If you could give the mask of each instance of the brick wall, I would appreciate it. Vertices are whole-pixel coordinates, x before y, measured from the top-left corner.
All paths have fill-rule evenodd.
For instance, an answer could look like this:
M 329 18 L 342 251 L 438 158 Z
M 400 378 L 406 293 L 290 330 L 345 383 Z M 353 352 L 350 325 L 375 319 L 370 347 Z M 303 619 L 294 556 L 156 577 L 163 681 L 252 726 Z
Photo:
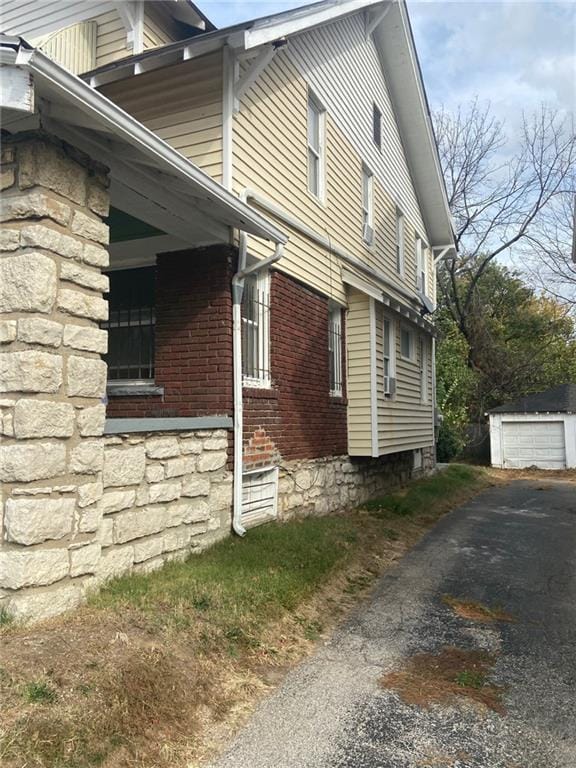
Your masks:
M 273 272 L 271 280 L 271 350 L 270 354 L 273 385 L 271 389 L 254 389 L 245 391 L 244 446 L 245 464 L 249 466 L 265 465 L 273 460 L 289 460 L 342 455 L 347 453 L 346 394 L 344 381 L 344 398 L 333 398 L 329 393 L 328 329 L 329 313 L 328 300 L 291 278 L 279 272 Z M 343 367 L 345 371 L 344 341 L 342 345 Z M 345 329 L 343 321 L 342 336 L 344 340 Z
M 159 255 L 157 260 L 156 295 L 156 325 L 155 384 L 164 387 L 164 396 L 126 397 L 110 397 L 107 413 L 109 417 L 163 417 L 218 415 L 231 415 L 233 406 L 232 375 L 232 330 L 231 281 L 234 269 L 235 249 L 224 245 Z

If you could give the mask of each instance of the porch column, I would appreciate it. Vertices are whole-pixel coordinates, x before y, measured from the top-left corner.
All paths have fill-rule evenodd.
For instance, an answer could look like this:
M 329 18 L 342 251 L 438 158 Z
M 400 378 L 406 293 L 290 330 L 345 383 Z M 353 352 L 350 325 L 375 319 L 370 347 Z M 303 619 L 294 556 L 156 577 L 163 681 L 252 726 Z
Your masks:
M 106 364 L 101 358 L 107 347 L 107 335 L 98 324 L 107 317 L 107 302 L 102 298 L 109 281 L 100 271 L 108 265 L 108 226 L 102 219 L 108 215 L 107 171 L 85 156 L 42 132 L 3 139 L 0 173 L 2 195 L 0 246 L 0 475 L 1 490 L 0 609 L 17 618 L 40 618 L 56 614 L 81 602 L 88 588 L 94 583 L 101 550 L 98 531 L 102 514 L 98 501 L 102 495 L 103 433 L 105 416 Z

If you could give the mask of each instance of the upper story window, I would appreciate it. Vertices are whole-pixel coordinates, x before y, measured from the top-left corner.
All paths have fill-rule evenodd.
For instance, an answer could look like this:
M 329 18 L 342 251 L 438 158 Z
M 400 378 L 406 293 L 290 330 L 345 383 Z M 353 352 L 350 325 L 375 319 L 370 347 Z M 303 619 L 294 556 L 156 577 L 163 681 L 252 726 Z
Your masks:
M 374 178 L 372 173 L 364 166 L 362 169 L 362 227 L 363 239 L 366 244 L 371 245 L 374 238 L 373 220 L 374 216 L 373 183 Z
M 380 150 L 382 146 L 382 113 L 378 106 L 374 102 L 373 107 L 373 141 Z
M 245 278 L 241 310 L 242 328 L 242 358 L 243 380 L 245 386 L 270 386 L 269 356 L 269 324 L 270 303 L 269 298 L 269 285 L 270 281 L 268 273 L 259 273 Z
M 108 330 L 108 352 L 105 357 L 108 367 L 108 379 L 116 381 L 133 381 L 150 382 L 154 380 L 155 321 L 155 288 L 156 266 L 113 271 L 109 273 L 110 284 L 109 293 L 109 319 L 101 325 Z
M 330 395 L 335 396 L 342 396 L 343 386 L 342 343 L 342 310 L 338 307 L 330 310 L 329 315 L 328 340 L 329 344 L 329 367 Z
M 308 188 L 311 193 L 320 200 L 324 200 L 324 178 L 325 156 L 325 111 L 313 94 L 309 92 L 308 97 Z
M 415 356 L 414 341 L 414 332 L 405 327 L 401 327 L 400 334 L 400 351 L 401 357 L 407 360 L 413 361 Z
M 396 267 L 399 275 L 404 276 L 405 266 L 404 239 L 404 215 L 397 209 L 396 216 Z
M 423 241 L 420 237 L 416 237 L 416 287 L 418 292 L 426 296 L 427 287 L 426 274 L 426 249 Z
M 420 387 L 421 403 L 427 403 L 429 398 L 428 385 L 428 358 L 426 340 L 422 337 L 420 337 L 419 342 L 420 368 Z
M 384 393 L 386 397 L 392 397 L 395 393 L 396 388 L 395 371 L 395 356 L 396 340 L 394 322 L 385 316 L 384 321 L 383 332 L 384 384 Z

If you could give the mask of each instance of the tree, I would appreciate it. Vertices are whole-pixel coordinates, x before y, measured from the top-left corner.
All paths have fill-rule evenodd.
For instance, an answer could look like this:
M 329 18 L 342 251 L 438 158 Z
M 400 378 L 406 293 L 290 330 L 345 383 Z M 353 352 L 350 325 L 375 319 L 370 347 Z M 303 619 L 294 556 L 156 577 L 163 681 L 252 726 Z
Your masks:
M 460 108 L 454 116 L 442 108 L 434 117 L 437 140 L 447 188 L 449 203 L 454 222 L 458 254 L 447 259 L 439 266 L 439 288 L 446 308 L 466 340 L 470 342 L 470 313 L 476 298 L 478 284 L 493 260 L 527 237 L 536 237 L 545 212 L 554 201 L 575 191 L 576 134 L 571 119 L 544 107 L 530 119 L 524 117 L 517 147 L 512 148 L 507 140 L 503 125 L 492 116 L 489 105 L 482 109 L 475 100 L 467 109 Z M 475 367 L 474 346 L 470 345 L 468 364 Z

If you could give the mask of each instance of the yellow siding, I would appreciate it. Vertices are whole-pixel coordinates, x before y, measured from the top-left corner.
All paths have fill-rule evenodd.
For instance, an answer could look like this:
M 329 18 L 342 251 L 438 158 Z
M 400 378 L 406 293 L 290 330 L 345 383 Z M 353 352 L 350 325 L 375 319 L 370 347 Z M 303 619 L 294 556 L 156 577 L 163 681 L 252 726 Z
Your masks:
M 431 363 L 432 345 L 430 336 L 410 325 L 406 324 L 414 333 L 415 353 L 413 361 L 403 359 L 400 354 L 400 328 L 405 323 L 396 315 L 386 310 L 382 304 L 377 304 L 376 323 L 376 343 L 378 367 L 377 384 L 378 416 L 378 439 L 380 455 L 398 451 L 428 446 L 434 444 L 432 393 L 432 367 Z M 384 396 L 383 358 L 383 323 L 385 314 L 394 322 L 396 394 L 391 398 Z M 428 402 L 422 402 L 420 378 L 420 337 L 425 341 L 427 360 Z
M 181 35 L 179 34 L 177 24 L 170 16 L 166 10 L 151 3 L 145 3 L 144 8 L 144 48 L 147 49 L 158 47 L 180 39 Z
M 89 71 L 95 67 L 96 55 L 97 25 L 95 21 L 90 20 L 75 24 L 53 33 L 47 37 L 36 41 L 34 44 L 53 60 L 75 74 L 81 74 Z
M 102 87 L 102 92 L 143 123 L 185 156 L 220 182 L 222 175 L 222 60 L 219 52 L 203 57 L 147 73 Z
M 348 311 L 346 325 L 347 351 L 348 432 L 348 448 L 350 455 L 370 456 L 372 451 L 371 440 L 370 331 L 370 312 L 368 296 L 357 291 L 351 291 L 348 298 Z
M 96 68 L 100 67 L 127 56 L 131 55 L 132 51 L 127 48 L 127 41 L 126 30 L 119 15 L 116 11 L 111 11 L 94 18 L 97 23 L 96 58 Z

